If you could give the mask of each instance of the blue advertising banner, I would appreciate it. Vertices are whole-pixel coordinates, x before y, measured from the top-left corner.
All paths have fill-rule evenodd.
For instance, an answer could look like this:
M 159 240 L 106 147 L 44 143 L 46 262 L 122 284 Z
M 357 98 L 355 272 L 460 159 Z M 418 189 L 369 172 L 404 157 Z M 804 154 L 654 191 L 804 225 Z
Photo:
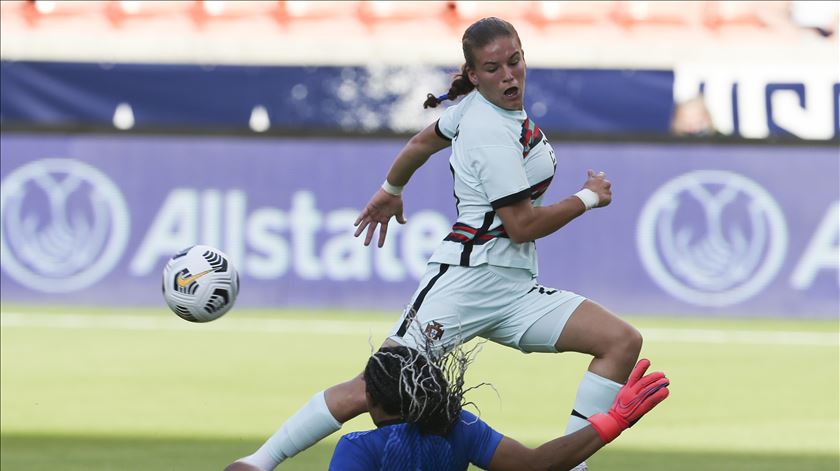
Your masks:
M 427 93 L 442 94 L 449 89 L 451 77 L 459 65 L 448 68 L 429 66 L 323 66 L 319 67 L 285 66 L 208 66 L 160 64 L 113 64 L 11 61 L 1 61 L 0 68 L 0 122 L 60 126 L 89 125 L 133 129 L 167 126 L 246 129 L 262 132 L 272 129 L 320 129 L 370 132 L 375 131 L 406 132 L 419 130 L 437 117 L 443 109 L 422 109 Z M 539 119 L 543 129 L 574 133 L 668 133 L 671 113 L 673 72 L 656 70 L 633 71 L 578 69 L 559 70 L 532 68 L 528 72 L 526 108 L 530 116 Z
M 118 129 L 155 129 L 164 127 L 249 129 L 259 133 L 275 129 L 409 132 L 417 131 L 436 118 L 442 109 L 422 109 L 427 93 L 441 94 L 447 91 L 456 63 L 452 67 L 387 65 L 351 66 L 227 66 L 172 64 L 111 64 L 60 62 L 0 61 L 0 123 L 28 125 L 114 127 Z M 701 95 L 716 129 L 723 134 L 755 138 L 789 136 L 817 140 L 840 138 L 840 80 L 836 67 L 826 64 L 793 67 L 788 64 L 744 64 L 686 63 L 669 70 L 582 69 L 528 68 L 525 109 L 532 118 L 538 119 L 543 130 L 556 133 L 669 134 L 673 107 Z
M 242 276 L 239 306 L 351 307 L 400 310 L 409 300 L 428 258 L 455 219 L 447 151 L 435 155 L 415 175 L 405 193 L 407 224 L 392 224 L 385 248 L 364 247 L 352 234 L 355 217 L 379 185 L 403 141 L 386 139 L 311 139 L 89 135 L 64 136 L 5 133 L 0 136 L 2 160 L 0 195 L 0 287 L 2 301 L 112 305 L 161 305 L 160 273 L 169 256 L 196 242 L 216 246 L 228 253 Z M 537 242 L 542 285 L 577 291 L 621 313 L 750 316 L 834 317 L 840 307 L 840 203 L 838 150 L 834 147 L 596 143 L 554 143 L 558 158 L 557 173 L 545 201 L 557 201 L 580 189 L 589 168 L 605 171 L 615 187 L 613 204 L 589 212 L 556 233 Z

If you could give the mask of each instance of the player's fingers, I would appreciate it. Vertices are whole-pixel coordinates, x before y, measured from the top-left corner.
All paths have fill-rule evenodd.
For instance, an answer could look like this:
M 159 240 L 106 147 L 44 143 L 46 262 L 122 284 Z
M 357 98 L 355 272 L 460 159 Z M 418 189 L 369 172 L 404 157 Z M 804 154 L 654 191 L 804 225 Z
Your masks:
M 396 216 L 396 219 L 399 224 L 404 224 L 406 223 L 406 219 L 404 218 L 403 213 L 401 210 Z
M 383 247 L 386 237 L 387 233 L 388 225 L 387 223 L 382 223 L 380 227 L 379 234 L 378 246 L 379 248 Z
M 628 385 L 636 383 L 644 374 L 650 365 L 650 361 L 647 359 L 640 359 L 635 366 L 631 372 L 628 379 L 627 383 Z
M 648 403 L 649 408 L 653 408 L 664 400 L 669 396 L 670 392 L 668 388 L 668 384 L 667 384 L 657 389 L 653 394 L 651 394 L 646 401 L 647 405 Z
M 354 223 L 354 226 L 357 226 L 366 219 L 368 218 L 369 212 L 369 208 L 365 207 L 361 212 L 357 218 Z
M 365 246 L 369 246 L 373 237 L 374 232 L 377 224 L 376 222 L 372 222 L 368 227 L 364 243 Z
M 665 376 L 665 374 L 658 372 L 647 375 L 640 379 L 636 386 L 636 390 L 639 391 L 639 395 L 645 397 L 649 396 L 656 392 L 660 388 L 666 387 L 671 382 Z
M 356 225 L 357 227 L 354 233 L 354 237 L 359 237 L 359 236 L 365 229 L 368 225 L 369 224 L 369 220 L 365 219 L 364 221 L 358 221 Z
M 590 177 L 594 176 L 595 174 L 595 173 L 592 169 L 588 169 L 587 172 L 587 176 Z
M 665 373 L 658 371 L 654 371 L 653 373 L 649 373 L 643 376 L 639 380 L 636 384 L 639 389 L 644 389 L 652 385 L 658 381 L 665 379 L 665 382 L 667 382 L 667 378 L 665 378 Z

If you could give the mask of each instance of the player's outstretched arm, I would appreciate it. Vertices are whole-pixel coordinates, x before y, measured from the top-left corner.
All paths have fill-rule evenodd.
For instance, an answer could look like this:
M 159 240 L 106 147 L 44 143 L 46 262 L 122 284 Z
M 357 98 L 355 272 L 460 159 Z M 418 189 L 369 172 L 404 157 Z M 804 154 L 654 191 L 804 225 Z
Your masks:
M 631 373 L 627 383 L 621 389 L 608 413 L 595 415 L 589 418 L 591 425 L 571 434 L 549 441 L 535 449 L 531 449 L 508 437 L 504 437 L 497 447 L 488 469 L 494 471 L 539 470 L 568 470 L 585 460 L 605 445 L 616 438 L 622 431 L 632 425 L 669 395 L 669 381 L 662 372 L 645 373 L 650 364 L 649 360 L 641 359 Z
M 378 226 L 379 230 L 378 246 L 382 247 L 385 241 L 389 222 L 392 217 L 396 217 L 397 222 L 403 225 L 406 221 L 403 216 L 403 202 L 400 194 L 402 187 L 406 185 L 414 172 L 426 162 L 431 155 L 449 146 L 452 142 L 442 138 L 435 132 L 435 122 L 411 138 L 396 157 L 387 175 L 385 183 L 372 197 L 355 222 L 356 230 L 354 235 L 358 237 L 367 229 L 364 244 L 369 245 Z

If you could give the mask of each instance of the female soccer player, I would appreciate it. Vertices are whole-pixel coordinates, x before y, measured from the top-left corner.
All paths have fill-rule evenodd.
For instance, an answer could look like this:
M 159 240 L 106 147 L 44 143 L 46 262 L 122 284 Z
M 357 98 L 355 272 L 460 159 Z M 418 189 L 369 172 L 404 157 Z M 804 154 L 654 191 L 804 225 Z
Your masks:
M 611 203 L 611 184 L 603 172 L 589 171 L 582 190 L 554 204 L 543 206 L 543 195 L 554 176 L 556 161 L 553 149 L 535 123 L 527 117 L 523 107 L 526 78 L 525 56 L 517 32 L 511 24 L 498 18 L 485 18 L 469 26 L 461 40 L 465 63 L 445 97 L 430 96 L 425 105 L 436 106 L 440 101 L 466 95 L 458 104 L 447 109 L 439 120 L 412 137 L 395 159 L 384 182 L 357 219 L 356 237 L 367 231 L 364 243 L 368 245 L 379 228 L 378 246 L 383 246 L 391 217 L 404 224 L 401 190 L 413 174 L 433 153 L 452 145 L 450 160 L 458 215 L 452 230 L 431 257 L 426 272 L 403 317 L 396 324 L 384 346 L 401 345 L 414 346 L 411 339 L 426 336 L 437 342 L 440 351 L 477 336 L 526 352 L 580 352 L 594 357 L 582 378 L 565 433 L 571 433 L 588 425 L 588 417 L 606 412 L 637 359 L 643 342 L 639 332 L 603 307 L 575 293 L 538 285 L 535 240 L 550 235 L 588 210 Z M 241 460 L 269 469 L 339 429 L 342 423 L 368 410 L 362 375 L 318 393 L 294 415 L 255 453 Z M 563 263 L 561 258 L 548 263 Z

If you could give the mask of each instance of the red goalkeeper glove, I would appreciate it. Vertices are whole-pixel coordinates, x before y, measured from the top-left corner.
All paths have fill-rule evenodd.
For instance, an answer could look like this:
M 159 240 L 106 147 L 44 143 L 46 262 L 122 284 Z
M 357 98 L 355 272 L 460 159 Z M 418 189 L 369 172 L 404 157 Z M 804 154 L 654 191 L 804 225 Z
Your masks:
M 668 385 L 669 381 L 662 372 L 655 372 L 644 375 L 650 364 L 649 360 L 641 359 L 632 371 L 626 384 L 620 389 L 612 406 L 607 413 L 595 414 L 588 419 L 602 440 L 606 444 L 613 440 L 624 430 L 632 425 L 669 395 Z

